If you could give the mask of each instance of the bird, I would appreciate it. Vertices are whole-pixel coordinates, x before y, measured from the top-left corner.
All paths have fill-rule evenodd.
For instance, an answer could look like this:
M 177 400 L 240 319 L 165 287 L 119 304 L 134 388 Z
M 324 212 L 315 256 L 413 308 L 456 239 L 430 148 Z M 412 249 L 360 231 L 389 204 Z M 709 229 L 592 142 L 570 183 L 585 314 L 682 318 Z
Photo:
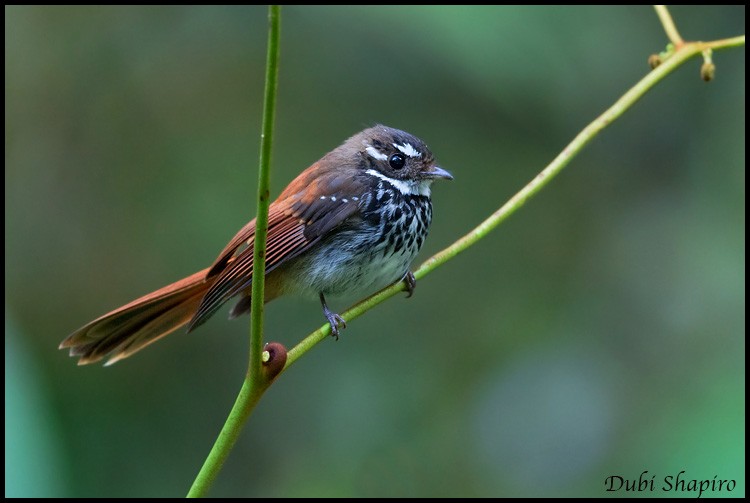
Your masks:
M 432 219 L 431 184 L 438 179 L 452 180 L 453 176 L 437 164 L 433 154 L 421 139 L 405 131 L 378 124 L 354 135 L 298 175 L 269 206 L 267 244 L 265 260 L 265 302 L 289 294 L 319 299 L 333 336 L 338 339 L 340 328 L 345 328 L 346 321 L 328 307 L 325 296 L 353 296 L 371 293 L 403 280 L 410 297 L 417 283 L 409 267 L 425 241 Z M 250 312 L 255 224 L 254 218 L 231 239 L 211 266 L 124 305 L 94 320 L 75 331 L 62 341 L 59 348 L 64 349 L 82 365 L 107 359 L 106 366 L 122 360 L 185 325 L 189 333 L 205 322 L 226 302 L 236 297 L 237 301 L 230 311 L 230 319 Z

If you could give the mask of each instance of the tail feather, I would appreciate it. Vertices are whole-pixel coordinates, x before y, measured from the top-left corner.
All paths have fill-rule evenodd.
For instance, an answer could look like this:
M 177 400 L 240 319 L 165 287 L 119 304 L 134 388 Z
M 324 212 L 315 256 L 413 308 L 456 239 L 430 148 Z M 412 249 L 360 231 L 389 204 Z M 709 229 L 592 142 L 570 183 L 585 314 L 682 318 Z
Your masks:
M 60 345 L 60 349 L 70 348 L 70 355 L 79 357 L 79 365 L 96 362 L 109 355 L 107 366 L 125 358 L 188 323 L 196 311 L 203 297 L 212 284 L 212 279 L 206 279 L 207 268 L 190 276 L 133 301 L 91 322 L 69 335 Z

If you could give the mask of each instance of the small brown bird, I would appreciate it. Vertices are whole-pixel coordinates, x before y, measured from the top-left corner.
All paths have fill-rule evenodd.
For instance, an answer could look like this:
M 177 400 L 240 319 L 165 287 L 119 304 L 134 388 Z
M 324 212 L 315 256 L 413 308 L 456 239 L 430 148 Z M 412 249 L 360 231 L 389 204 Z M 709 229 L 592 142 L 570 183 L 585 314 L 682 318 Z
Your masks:
M 300 294 L 319 298 L 335 338 L 346 322 L 327 307 L 325 295 L 353 295 L 371 293 L 400 280 L 406 281 L 410 296 L 416 283 L 409 269 L 427 234 L 432 215 L 430 187 L 435 179 L 452 179 L 451 174 L 436 165 L 433 155 L 422 140 L 406 132 L 378 124 L 353 136 L 300 174 L 270 206 L 266 259 L 265 303 L 283 294 Z M 60 349 L 70 348 L 70 356 L 79 357 L 78 365 L 96 362 L 108 356 L 107 365 L 127 357 L 186 324 L 189 332 L 203 323 L 231 298 L 238 296 L 239 300 L 230 312 L 230 319 L 250 311 L 255 223 L 253 219 L 240 230 L 219 255 L 212 266 L 133 301 L 89 323 L 71 334 L 60 345 Z

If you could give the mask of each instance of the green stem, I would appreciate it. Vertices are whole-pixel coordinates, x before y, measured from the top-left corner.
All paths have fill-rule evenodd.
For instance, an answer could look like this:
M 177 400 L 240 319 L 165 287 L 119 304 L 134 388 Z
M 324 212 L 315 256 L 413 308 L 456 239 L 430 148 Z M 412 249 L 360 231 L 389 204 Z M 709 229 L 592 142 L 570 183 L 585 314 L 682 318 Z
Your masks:
M 745 35 L 740 36 L 724 39 L 711 41 L 707 42 L 700 42 L 700 44 L 704 50 L 709 49 L 715 50 L 716 49 L 724 49 L 732 47 L 745 46 Z
M 280 7 L 272 4 L 269 8 L 269 30 L 264 105 L 259 166 L 257 214 L 255 227 L 251 306 L 250 359 L 247 377 L 258 383 L 261 378 L 261 360 L 263 329 L 265 265 L 266 246 L 268 227 L 268 216 L 270 201 L 270 167 L 278 76 Z
M 258 196 L 254 249 L 254 270 L 252 286 L 250 345 L 248 369 L 239 394 L 220 433 L 188 493 L 188 497 L 200 497 L 205 495 L 213 483 L 236 441 L 247 419 L 270 382 L 262 372 L 262 354 L 265 263 L 266 243 L 267 239 L 270 175 L 270 166 L 278 73 L 280 17 L 280 7 L 272 5 L 269 9 L 269 29 L 263 117 L 259 167 Z
M 654 5 L 655 10 L 663 26 L 668 37 L 676 49 L 683 45 L 684 42 L 678 31 L 669 11 L 665 5 Z
M 252 381 L 245 379 L 237 398 L 221 431 L 188 493 L 187 498 L 195 498 L 205 496 L 212 485 L 238 438 L 243 426 L 267 387 L 254 386 Z

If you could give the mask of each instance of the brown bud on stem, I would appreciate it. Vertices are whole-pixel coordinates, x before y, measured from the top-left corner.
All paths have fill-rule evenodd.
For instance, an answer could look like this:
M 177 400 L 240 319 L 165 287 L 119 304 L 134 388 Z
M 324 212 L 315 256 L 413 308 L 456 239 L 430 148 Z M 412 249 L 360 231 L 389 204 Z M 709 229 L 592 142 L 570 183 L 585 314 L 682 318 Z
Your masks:
M 701 67 L 700 74 L 702 79 L 706 82 L 713 80 L 715 73 L 715 65 L 709 61 L 705 61 Z
M 284 368 L 287 358 L 287 350 L 282 344 L 274 342 L 265 344 L 262 354 L 262 359 L 263 371 L 269 381 L 275 378 Z
M 649 66 L 653 69 L 657 68 L 662 62 L 661 57 L 657 54 L 653 54 L 649 56 L 648 61 Z

